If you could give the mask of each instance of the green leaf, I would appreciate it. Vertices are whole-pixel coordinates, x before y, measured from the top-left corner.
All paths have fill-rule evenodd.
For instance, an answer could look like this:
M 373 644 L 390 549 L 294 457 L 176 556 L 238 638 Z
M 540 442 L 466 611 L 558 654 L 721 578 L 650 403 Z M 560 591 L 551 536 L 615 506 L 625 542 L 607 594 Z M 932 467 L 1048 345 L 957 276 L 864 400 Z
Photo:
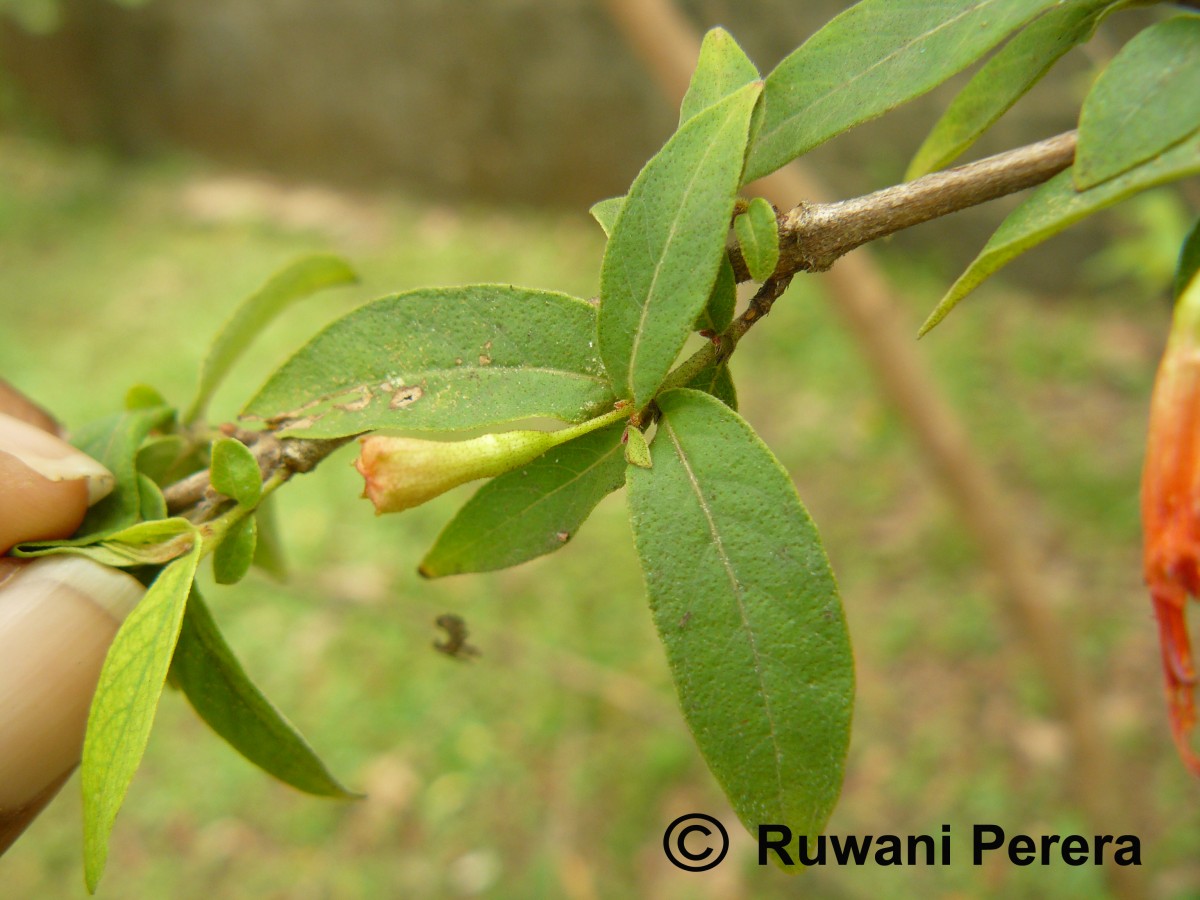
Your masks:
M 171 674 L 199 716 L 219 735 L 248 760 L 280 780 L 307 793 L 325 796 L 354 797 L 330 773 L 299 732 L 264 696 L 249 678 L 225 641 L 201 596 L 194 589 L 189 600 L 171 667 Z
M 1174 281 L 1173 297 L 1178 299 L 1200 269 L 1200 219 L 1197 220 L 1182 244 Z
M 74 554 L 84 556 L 102 564 L 115 567 L 137 567 L 151 565 L 161 565 L 189 553 L 199 539 L 194 525 L 184 518 L 175 517 L 157 519 L 139 523 L 117 531 L 91 535 L 63 541 L 26 542 L 13 549 L 13 556 L 28 558 L 65 554 Z
M 119 529 L 137 522 L 141 510 L 140 483 L 136 466 L 137 453 L 143 442 L 152 430 L 164 426 L 172 420 L 175 411 L 167 407 L 155 407 L 127 411 L 89 423 L 75 432 L 71 439 L 75 446 L 103 464 L 115 477 L 114 491 L 90 509 L 79 530 L 80 535 Z
M 704 36 L 698 61 L 681 105 L 679 126 L 708 107 L 724 99 L 746 85 L 759 80 L 760 75 L 756 67 L 733 38 L 725 29 L 719 27 L 709 30 Z
M 599 201 L 590 208 L 589 212 L 601 227 L 607 238 L 611 232 L 625 199 L 624 195 Z
M 357 276 L 347 263 L 338 257 L 327 255 L 314 255 L 296 261 L 275 274 L 268 282 L 243 302 L 217 335 L 202 366 L 197 394 L 184 420 L 191 423 L 204 415 L 208 404 L 219 385 L 235 363 L 262 330 L 291 304 L 324 289 L 356 282 Z
M 626 428 L 624 436 L 625 449 L 624 456 L 626 462 L 630 465 L 642 468 L 652 468 L 652 461 L 649 446 L 643 432 L 638 428 L 631 425 Z
M 139 471 L 139 516 L 142 521 L 153 521 L 167 518 L 168 512 L 166 501 L 162 491 L 154 480 L 145 474 Z
M 723 255 L 713 287 L 706 305 L 691 327 L 693 331 L 707 330 L 715 334 L 721 334 L 731 323 L 737 300 L 737 286 L 736 275 L 727 255 Z
M 164 567 L 117 633 L 106 658 L 92 703 L 82 752 L 81 783 L 83 796 L 85 880 L 89 891 L 94 892 L 105 867 L 109 836 L 118 812 L 144 752 L 177 639 L 189 590 L 197 567 L 201 544 L 197 540 L 189 554 Z
M 247 515 L 236 522 L 224 536 L 213 552 L 213 571 L 215 581 L 219 584 L 235 584 L 245 576 L 254 560 L 257 541 L 257 519 L 252 515 Z
M 775 211 L 769 202 L 758 196 L 752 200 L 746 212 L 738 216 L 734 222 L 734 229 L 745 261 L 752 279 L 761 282 L 766 281 L 774 272 L 779 260 L 779 243 L 778 224 Z
M 710 365 L 695 375 L 684 387 L 702 391 L 715 397 L 735 412 L 738 408 L 736 389 L 728 367 L 728 362 L 721 362 Z
M 257 506 L 254 514 L 257 521 L 256 529 L 257 535 L 254 552 L 253 565 L 275 578 L 281 580 L 286 578 L 287 570 L 284 552 L 278 528 L 274 495 L 268 495 Z
M 1045 183 L 1005 219 L 981 252 L 954 284 L 922 326 L 919 334 L 924 335 L 940 322 L 967 294 L 1015 257 L 1090 215 L 1140 192 L 1164 183 L 1200 173 L 1200 140 L 1189 139 L 1160 156 L 1116 178 L 1083 192 L 1075 190 L 1071 170 L 1067 169 Z
M 978 59 L 1014 30 L 1044 10 L 1056 6 L 1059 0 L 864 0 L 836 17 L 778 65 L 765 81 L 762 121 L 749 154 L 745 182 L 760 178 L 829 139 L 926 92 Z
M 476 285 L 450 288 L 427 288 L 387 297 L 357 309 L 323 330 L 273 375 L 246 408 L 244 415 L 287 421 L 286 433 L 294 436 L 335 437 L 384 428 L 445 431 L 480 427 L 540 416 L 578 423 L 614 399 L 594 348 L 596 310 L 587 301 L 557 293 L 499 285 Z
M 657 401 L 663 414 L 652 447 L 653 469 L 628 468 L 627 476 L 634 537 L 642 563 L 654 621 L 665 649 L 684 714 L 701 752 L 743 823 L 754 833 L 759 824 L 785 822 L 799 834 L 818 835 L 838 798 L 849 737 L 854 685 L 853 661 L 837 588 L 817 532 L 784 469 L 746 423 L 720 402 L 695 390 L 666 391 Z
M 1179 16 L 1144 29 L 1123 47 L 1097 79 L 1081 108 L 1074 171 L 1075 186 L 1081 191 L 1102 183 L 1163 152 L 1200 128 L 1200 16 Z
M 625 466 L 620 440 L 624 425 L 618 423 L 563 443 L 519 469 L 498 476 L 482 487 L 443 530 L 420 565 L 420 573 L 429 578 L 507 568 L 559 549 L 571 539 L 601 499 L 624 484 Z
M 155 388 L 142 384 L 132 386 L 127 392 L 124 401 L 124 408 L 128 411 L 144 410 L 168 405 L 167 401 Z
M 255 507 L 262 495 L 262 475 L 258 462 L 251 451 L 240 441 L 230 438 L 221 438 L 213 442 L 210 472 L 211 484 L 216 491 L 233 499 L 242 506 Z
M 165 484 L 169 473 L 173 472 L 183 460 L 189 449 L 186 441 L 179 435 L 171 434 L 146 438 L 137 452 L 135 464 L 137 470 L 158 484 Z
M 606 248 L 601 275 L 601 302 L 598 326 L 600 351 L 615 390 L 640 408 L 649 402 L 667 374 L 710 295 L 723 254 L 748 135 L 750 117 L 761 87 L 756 81 L 689 119 L 635 179 Z
M 905 177 L 909 180 L 945 167 L 967 149 L 1042 78 L 1058 60 L 1072 48 L 1090 39 L 1099 21 L 1113 4 L 1113 0 L 1074 0 L 1044 14 L 1022 30 L 982 66 L 946 109 L 914 156 Z

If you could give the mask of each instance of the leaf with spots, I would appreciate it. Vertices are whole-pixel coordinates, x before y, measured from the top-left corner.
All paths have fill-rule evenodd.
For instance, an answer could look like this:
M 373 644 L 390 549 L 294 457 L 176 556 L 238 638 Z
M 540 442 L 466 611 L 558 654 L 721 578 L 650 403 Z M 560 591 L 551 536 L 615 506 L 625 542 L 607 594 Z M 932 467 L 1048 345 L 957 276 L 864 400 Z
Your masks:
M 594 348 L 596 311 L 587 301 L 557 293 L 500 285 L 475 285 L 449 288 L 425 288 L 376 300 L 332 323 L 275 372 L 242 412 L 246 417 L 272 420 L 288 436 L 336 437 L 385 428 L 419 431 L 446 431 L 470 429 L 541 416 L 577 423 L 613 402 L 612 392 Z
M 670 390 L 657 399 L 662 415 L 651 449 L 653 468 L 627 468 L 631 518 L 655 624 L 664 645 L 682 709 L 701 752 L 743 823 L 754 833 L 759 824 L 785 822 L 798 833 L 814 835 L 822 830 L 839 794 L 849 737 L 854 685 L 853 662 L 837 587 L 816 529 L 800 501 L 789 476 L 745 421 L 716 399 L 694 390 Z

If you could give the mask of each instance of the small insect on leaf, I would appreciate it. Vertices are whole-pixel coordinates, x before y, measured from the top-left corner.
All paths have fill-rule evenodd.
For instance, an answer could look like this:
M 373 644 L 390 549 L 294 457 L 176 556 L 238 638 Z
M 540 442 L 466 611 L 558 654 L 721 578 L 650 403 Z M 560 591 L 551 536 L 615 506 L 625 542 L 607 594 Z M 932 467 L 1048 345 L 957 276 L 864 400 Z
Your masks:
M 467 642 L 468 632 L 465 621 L 458 615 L 448 613 L 439 616 L 435 621 L 436 625 L 445 631 L 447 636 L 445 640 L 432 642 L 434 649 L 446 655 L 456 659 L 465 661 L 481 655 L 479 649 Z

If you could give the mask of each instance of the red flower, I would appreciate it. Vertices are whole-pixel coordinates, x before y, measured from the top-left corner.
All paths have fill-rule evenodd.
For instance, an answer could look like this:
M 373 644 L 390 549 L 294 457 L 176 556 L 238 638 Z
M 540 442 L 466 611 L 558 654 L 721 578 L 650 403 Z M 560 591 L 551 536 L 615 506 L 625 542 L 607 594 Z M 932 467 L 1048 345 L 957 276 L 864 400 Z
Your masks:
M 1197 676 L 1186 619 L 1188 597 L 1200 598 L 1200 278 L 1196 278 L 1178 300 L 1168 345 L 1158 372 L 1152 398 L 1146 457 L 1142 483 L 1142 516 L 1144 532 L 1144 575 L 1151 595 L 1158 624 L 1171 728 L 1181 758 L 1191 771 L 1200 777 L 1200 758 L 1190 740 L 1196 722 L 1195 691 Z

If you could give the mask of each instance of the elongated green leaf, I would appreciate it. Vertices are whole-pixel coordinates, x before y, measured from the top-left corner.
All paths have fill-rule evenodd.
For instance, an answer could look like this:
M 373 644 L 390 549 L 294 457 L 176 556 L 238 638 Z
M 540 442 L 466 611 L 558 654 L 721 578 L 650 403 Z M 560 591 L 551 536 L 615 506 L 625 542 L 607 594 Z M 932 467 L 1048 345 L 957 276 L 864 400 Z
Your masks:
M 215 581 L 219 584 L 234 584 L 241 580 L 249 570 L 254 558 L 257 541 L 257 519 L 251 514 L 240 519 L 233 525 L 213 552 L 213 571 Z
M 836 585 L 817 533 L 786 472 L 743 420 L 717 400 L 693 390 L 666 391 L 657 401 L 663 415 L 652 447 L 653 469 L 627 469 L 632 525 L 657 629 L 665 649 L 682 708 L 700 750 L 742 821 L 753 832 L 759 824 L 786 822 L 799 834 L 816 835 L 823 827 L 840 793 L 853 701 L 853 661 Z
M 330 773 L 299 732 L 264 696 L 249 678 L 222 636 L 206 605 L 194 589 L 189 600 L 171 667 L 171 674 L 199 716 L 219 735 L 248 760 L 282 781 L 310 794 L 339 797 L 354 797 Z
M 864 0 L 832 20 L 782 62 L 766 79 L 762 120 L 749 154 L 745 181 L 760 178 L 829 139 L 922 94 L 972 63 L 1014 30 L 1059 0 Z
M 698 61 L 681 106 L 679 124 L 681 125 L 706 108 L 724 99 L 744 86 L 760 79 L 760 75 L 756 67 L 733 38 L 725 29 L 719 27 L 709 30 L 704 36 Z
M 773 274 L 779 260 L 779 238 L 776 214 L 770 203 L 763 198 L 759 197 L 752 200 L 747 211 L 735 219 L 734 228 L 745 262 L 752 278 L 761 283 Z
M 638 175 L 623 206 L 606 249 L 601 275 L 601 302 L 598 329 L 601 356 L 618 395 L 633 400 L 637 407 L 645 406 L 664 379 L 710 295 L 724 249 L 743 160 L 750 118 L 761 87 L 756 81 L 690 118 Z
M 1072 0 L 1039 17 L 1014 37 L 977 72 L 946 109 L 915 155 L 905 176 L 907 181 L 946 166 L 967 149 L 1042 78 L 1059 59 L 1073 47 L 1090 39 L 1101 19 L 1114 0 Z
M 711 365 L 702 370 L 687 383 L 685 387 L 705 392 L 715 397 L 736 412 L 738 405 L 736 390 L 727 362 Z
M 105 867 L 109 836 L 118 812 L 144 752 L 177 639 L 186 602 L 199 559 L 200 542 L 196 540 L 192 552 L 164 567 L 118 632 L 106 658 L 92 703 L 82 752 L 81 783 L 83 796 L 85 880 L 89 891 L 94 892 Z
M 1176 299 L 1181 296 L 1184 290 L 1200 269 L 1200 219 L 1198 219 L 1186 237 L 1182 245 L 1175 275 L 1173 295 Z
M 595 340 L 595 308 L 586 301 L 562 294 L 500 285 L 477 285 L 449 288 L 427 288 L 387 297 L 359 308 L 326 328 L 277 371 L 247 406 L 244 415 L 288 420 L 287 435 L 332 438 L 385 427 L 420 431 L 468 429 L 540 416 L 578 423 L 613 400 L 603 368 L 592 346 Z
M 19 545 L 12 551 L 14 556 L 29 558 L 52 555 L 71 554 L 81 555 L 108 566 L 119 567 L 161 565 L 189 553 L 198 539 L 195 527 L 186 519 L 175 517 L 142 522 L 117 531 L 91 535 L 63 541 L 30 542 Z
M 1150 159 L 1200 129 L 1200 16 L 1179 16 L 1148 27 L 1128 42 L 1100 75 L 1081 107 L 1074 171 L 1075 186 L 1083 191 L 1110 179 Z
M 347 263 L 338 257 L 326 255 L 314 255 L 294 262 L 277 273 L 262 287 L 243 302 L 218 334 L 202 365 L 198 392 L 185 417 L 185 421 L 194 421 L 203 415 L 212 396 L 237 359 L 241 356 L 260 332 L 292 303 L 324 289 L 356 282 L 357 276 Z
M 91 508 L 79 530 L 80 535 L 119 529 L 137 522 L 141 508 L 140 485 L 136 464 L 137 453 L 142 443 L 153 429 L 166 425 L 172 418 L 175 412 L 166 406 L 131 410 L 90 423 L 77 430 L 71 439 L 75 446 L 103 464 L 115 477 L 115 488 L 111 494 Z
M 601 227 L 606 236 L 610 235 L 625 199 L 624 196 L 605 199 L 597 202 L 588 210 Z
M 446 526 L 420 565 L 420 573 L 429 578 L 507 568 L 559 549 L 571 539 L 601 499 L 624 484 L 625 466 L 620 440 L 624 425 L 619 423 L 586 434 L 562 444 L 523 467 L 497 477 L 483 486 Z
M 211 483 L 214 489 L 236 501 L 239 505 L 254 507 L 262 496 L 262 474 L 258 463 L 252 452 L 240 441 L 230 438 L 222 438 L 212 442 Z
M 1002 223 L 980 253 L 950 289 L 919 330 L 923 336 L 940 322 L 965 296 L 1012 259 L 1089 215 L 1145 190 L 1175 180 L 1200 173 L 1200 140 L 1193 137 L 1156 158 L 1116 178 L 1083 192 L 1075 190 L 1070 168 L 1059 174 L 1040 187 Z

